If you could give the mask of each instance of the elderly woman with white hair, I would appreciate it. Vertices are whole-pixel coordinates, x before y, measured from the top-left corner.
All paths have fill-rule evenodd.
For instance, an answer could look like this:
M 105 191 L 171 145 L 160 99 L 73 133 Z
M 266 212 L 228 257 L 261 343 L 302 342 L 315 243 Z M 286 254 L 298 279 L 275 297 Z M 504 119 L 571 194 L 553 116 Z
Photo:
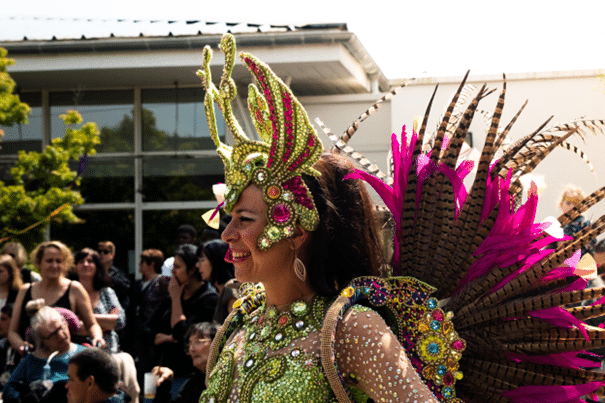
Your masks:
M 67 321 L 63 315 L 55 308 L 44 306 L 32 317 L 31 337 L 34 345 L 34 353 L 26 355 L 12 373 L 3 391 L 3 402 L 19 401 L 26 392 L 39 390 L 50 390 L 53 384 L 68 380 L 68 360 L 76 353 L 84 349 L 81 345 L 72 343 Z

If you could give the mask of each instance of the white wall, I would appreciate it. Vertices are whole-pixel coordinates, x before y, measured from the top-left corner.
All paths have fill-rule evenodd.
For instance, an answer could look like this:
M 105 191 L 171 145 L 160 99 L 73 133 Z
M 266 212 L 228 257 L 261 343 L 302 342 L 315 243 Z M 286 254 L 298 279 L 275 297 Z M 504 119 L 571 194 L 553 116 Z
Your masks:
M 510 133 L 510 137 L 513 142 L 536 129 L 553 114 L 553 118 L 547 127 L 583 117 L 587 119 L 605 119 L 605 82 L 600 71 L 518 74 L 507 77 L 507 89 L 505 105 L 501 126 L 505 126 L 527 99 L 528 104 Z M 382 169 L 386 169 L 386 158 L 392 132 L 400 133 L 402 125 L 406 123 L 409 133 L 415 116 L 423 116 L 436 82 L 440 84 L 429 122 L 429 128 L 434 128 L 449 99 L 458 86 L 462 76 L 419 80 L 402 89 L 399 94 L 361 125 L 350 144 L 378 164 Z M 539 203 L 536 219 L 541 220 L 550 215 L 558 216 L 557 204 L 562 190 L 567 183 L 573 183 L 581 187 L 588 194 L 605 185 L 605 134 L 587 136 L 585 144 L 577 135 L 569 141 L 584 150 L 594 167 L 595 173 L 573 153 L 559 148 L 546 158 L 533 173 L 545 176 L 546 188 Z M 349 96 L 315 97 L 300 98 L 311 118 L 320 117 L 333 132 L 340 133 L 381 95 L 353 95 Z M 471 76 L 469 82 L 479 87 L 486 81 L 489 88 L 496 88 L 495 92 L 481 102 L 480 108 L 492 112 L 502 87 L 502 77 L 492 76 L 475 77 Z M 475 147 L 481 149 L 485 138 L 483 119 L 476 114 L 472 129 Z M 594 219 L 605 213 L 605 200 L 588 211 L 587 217 Z M 324 144 L 330 144 L 323 136 Z

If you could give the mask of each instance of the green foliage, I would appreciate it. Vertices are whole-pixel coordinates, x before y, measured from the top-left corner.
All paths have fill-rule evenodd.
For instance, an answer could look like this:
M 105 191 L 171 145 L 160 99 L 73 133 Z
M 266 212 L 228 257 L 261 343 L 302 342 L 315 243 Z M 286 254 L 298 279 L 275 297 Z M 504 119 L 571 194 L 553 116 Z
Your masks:
M 76 172 L 72 171 L 68 165 L 71 160 L 77 160 L 85 155 L 94 155 L 96 152 L 94 147 L 100 143 L 99 131 L 95 123 L 82 124 L 82 118 L 77 111 L 69 111 L 61 117 L 67 125 L 66 135 L 62 138 L 53 139 L 52 145 L 47 146 L 42 153 L 20 151 L 16 165 L 11 169 L 12 184 L 6 185 L 0 180 L 0 239 L 9 236 L 23 243 L 27 250 L 42 241 L 45 229 L 50 223 L 49 216 L 59 208 L 65 205 L 63 209 L 51 217 L 54 221 L 79 222 L 71 207 L 85 202 L 78 191 L 72 189 L 81 182 Z M 41 224 L 22 234 L 19 233 L 40 222 Z
M 14 60 L 6 58 L 7 52 L 4 48 L 0 48 L 0 125 L 10 126 L 16 123 L 27 123 L 27 117 L 31 111 L 27 104 L 20 102 L 19 95 L 13 94 L 15 83 L 7 72 L 7 66 L 14 64 Z M 4 134 L 0 129 L 0 135 Z

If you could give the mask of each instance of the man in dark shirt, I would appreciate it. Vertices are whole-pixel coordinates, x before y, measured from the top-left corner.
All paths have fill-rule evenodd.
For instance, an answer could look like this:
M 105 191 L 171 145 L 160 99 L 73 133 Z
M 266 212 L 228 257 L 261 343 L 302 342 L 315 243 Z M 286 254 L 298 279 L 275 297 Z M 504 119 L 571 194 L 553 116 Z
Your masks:
M 112 285 L 111 286 L 115 292 L 121 305 L 124 310 L 128 309 L 129 297 L 130 281 L 126 274 L 125 274 L 112 263 L 115 256 L 116 249 L 114 244 L 110 241 L 102 241 L 98 243 L 98 248 L 97 250 L 100 256 L 104 266 L 111 280 Z

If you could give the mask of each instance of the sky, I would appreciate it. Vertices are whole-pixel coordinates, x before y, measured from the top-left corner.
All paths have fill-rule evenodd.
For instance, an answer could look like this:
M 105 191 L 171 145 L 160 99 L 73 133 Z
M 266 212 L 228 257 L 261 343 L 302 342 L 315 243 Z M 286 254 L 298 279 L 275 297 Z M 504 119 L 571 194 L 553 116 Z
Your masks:
M 280 1 L 202 0 L 78 0 L 4 0 L 2 7 L 3 16 L 105 19 L 180 20 L 284 24 L 329 23 L 346 23 L 349 31 L 355 33 L 387 78 L 462 76 L 469 68 L 473 74 L 486 74 L 595 69 L 605 69 L 605 56 L 603 50 L 605 35 L 605 0 L 580 0 L 563 2 L 536 0 L 479 1 L 475 0 L 460 1 L 358 0 L 341 1 L 331 0 Z

